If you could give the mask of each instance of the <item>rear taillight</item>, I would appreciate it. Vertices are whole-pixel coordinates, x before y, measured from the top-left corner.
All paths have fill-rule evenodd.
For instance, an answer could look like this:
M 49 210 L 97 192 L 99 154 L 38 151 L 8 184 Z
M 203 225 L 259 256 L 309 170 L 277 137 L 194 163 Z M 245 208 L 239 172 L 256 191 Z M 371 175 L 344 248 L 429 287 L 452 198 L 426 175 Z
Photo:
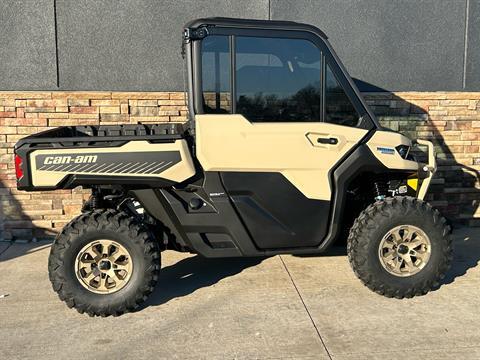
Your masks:
M 18 155 L 15 155 L 15 168 L 17 181 L 22 179 L 24 174 L 22 168 L 23 162 L 22 158 Z

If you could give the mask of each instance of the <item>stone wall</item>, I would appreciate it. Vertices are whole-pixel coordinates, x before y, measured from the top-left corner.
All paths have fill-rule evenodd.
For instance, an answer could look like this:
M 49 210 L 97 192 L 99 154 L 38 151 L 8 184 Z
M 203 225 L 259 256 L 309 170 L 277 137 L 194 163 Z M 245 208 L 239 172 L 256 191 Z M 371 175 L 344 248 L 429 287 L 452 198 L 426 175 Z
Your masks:
M 59 126 L 72 125 L 86 125 L 109 124 L 175 122 L 184 121 L 186 117 L 186 107 L 183 93 L 153 92 L 144 93 L 140 92 L 131 93 L 125 92 L 0 92 L 0 240 L 24 240 L 44 238 L 54 234 L 78 213 L 84 200 L 88 198 L 90 192 L 81 189 L 63 190 L 52 192 L 25 192 L 16 190 L 16 184 L 13 160 L 13 148 L 16 141 L 28 135 Z
M 52 235 L 79 212 L 82 202 L 89 196 L 88 191 L 80 189 L 29 193 L 16 191 L 13 158 L 13 147 L 16 141 L 25 136 L 57 126 L 135 123 L 177 122 L 186 120 L 184 93 L 174 92 L 0 92 L 0 240 L 26 240 L 43 238 Z M 480 93 L 454 92 L 450 93 L 440 92 L 424 93 L 407 92 L 403 93 L 364 93 L 367 101 L 384 125 L 414 138 L 419 137 L 433 140 L 437 147 L 439 168 L 428 196 L 431 203 L 439 208 L 452 220 L 462 221 L 472 225 L 480 225 L 480 185 L 479 181 L 480 161 Z

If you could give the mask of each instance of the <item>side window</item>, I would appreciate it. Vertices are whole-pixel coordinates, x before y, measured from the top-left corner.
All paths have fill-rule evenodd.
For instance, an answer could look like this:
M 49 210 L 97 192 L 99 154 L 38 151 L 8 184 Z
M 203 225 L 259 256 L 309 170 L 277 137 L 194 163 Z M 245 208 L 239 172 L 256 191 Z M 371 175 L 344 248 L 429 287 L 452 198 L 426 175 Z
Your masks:
M 231 111 L 230 80 L 230 59 L 229 38 L 226 36 L 217 36 L 209 36 L 202 41 L 202 46 L 201 50 L 202 56 L 202 80 L 204 109 L 205 113 L 213 113 L 217 114 L 228 113 Z
M 236 36 L 235 41 L 235 69 L 236 87 L 235 92 L 236 112 L 243 115 L 252 122 L 307 122 L 320 121 L 321 77 L 321 54 L 319 49 L 309 41 L 301 39 L 289 39 L 258 37 L 248 37 Z
M 327 62 L 326 71 L 325 96 L 325 122 L 354 127 L 358 125 L 359 121 L 359 115 L 353 106 L 331 69 Z

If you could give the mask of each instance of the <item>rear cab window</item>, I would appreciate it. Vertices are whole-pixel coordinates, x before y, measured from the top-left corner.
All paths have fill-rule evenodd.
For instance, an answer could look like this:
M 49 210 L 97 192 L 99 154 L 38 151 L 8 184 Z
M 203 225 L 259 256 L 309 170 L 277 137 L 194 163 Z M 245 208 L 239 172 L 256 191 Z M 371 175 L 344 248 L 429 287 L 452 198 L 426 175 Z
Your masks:
M 203 105 L 205 113 L 220 114 L 231 113 L 230 82 L 231 84 L 230 73 L 230 53 L 229 38 L 226 36 L 217 36 L 209 36 L 202 41 L 202 75 Z

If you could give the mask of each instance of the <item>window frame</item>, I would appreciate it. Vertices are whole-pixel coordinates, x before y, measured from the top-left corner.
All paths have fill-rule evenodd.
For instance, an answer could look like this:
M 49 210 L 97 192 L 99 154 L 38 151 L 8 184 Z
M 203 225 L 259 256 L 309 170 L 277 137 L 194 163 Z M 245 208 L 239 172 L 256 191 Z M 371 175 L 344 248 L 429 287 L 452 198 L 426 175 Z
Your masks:
M 326 123 L 325 105 L 326 69 L 327 63 L 359 116 L 359 121 L 356 128 L 364 128 L 368 130 L 374 128 L 374 124 L 365 107 L 344 72 L 344 68 L 340 66 L 337 57 L 323 39 L 311 32 L 298 30 L 285 30 L 250 28 L 220 27 L 209 27 L 208 32 L 208 36 L 212 35 L 227 36 L 229 40 L 230 64 L 230 95 L 232 102 L 230 109 L 230 114 L 236 114 L 236 49 L 235 44 L 236 36 L 247 37 L 260 37 L 307 40 L 314 44 L 320 51 L 320 80 L 321 84 L 320 109 L 320 119 L 312 122 L 322 122 Z M 193 42 L 193 65 L 194 91 L 197 96 L 194 96 L 194 106 L 196 114 L 205 114 L 203 106 L 202 61 L 202 40 L 197 40 Z M 248 119 L 247 120 L 253 123 L 257 123 Z

